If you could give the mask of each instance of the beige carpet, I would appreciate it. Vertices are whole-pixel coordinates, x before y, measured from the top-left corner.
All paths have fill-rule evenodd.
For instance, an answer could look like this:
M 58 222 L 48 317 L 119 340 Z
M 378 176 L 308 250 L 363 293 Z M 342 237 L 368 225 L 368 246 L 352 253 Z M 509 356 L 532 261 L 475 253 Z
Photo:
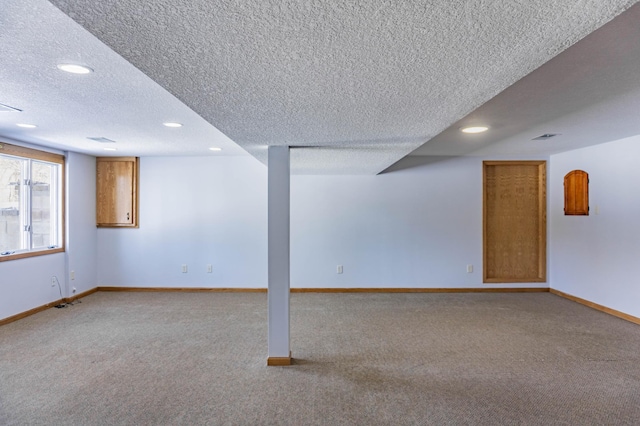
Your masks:
M 66 309 L 51 309 L 0 328 L 0 425 L 118 424 L 305 425 L 435 424 L 486 425 L 640 425 L 640 327 L 547 293 L 519 294 L 293 294 L 291 342 L 296 365 L 289 367 L 266 367 L 266 293 L 97 293 Z

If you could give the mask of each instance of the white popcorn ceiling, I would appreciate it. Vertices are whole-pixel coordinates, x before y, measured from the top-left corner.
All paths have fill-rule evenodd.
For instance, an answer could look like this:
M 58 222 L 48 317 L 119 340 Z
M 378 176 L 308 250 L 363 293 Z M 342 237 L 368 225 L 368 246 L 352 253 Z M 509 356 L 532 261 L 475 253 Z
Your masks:
M 356 173 L 377 174 L 485 102 L 633 4 L 630 0 L 529 0 L 423 1 L 261 0 L 177 1 L 93 0 L 53 0 L 58 7 L 261 161 L 265 161 L 263 145 L 285 145 L 323 147 L 296 151 L 291 167 L 302 172 Z
M 505 90 L 416 150 L 410 155 L 435 157 L 466 155 L 500 157 L 544 156 L 620 139 L 640 134 L 640 77 L 640 3 L 631 8 Z M 490 131 L 483 134 L 467 135 L 461 133 L 458 128 L 482 123 L 491 126 Z M 558 134 L 554 138 L 544 141 L 532 140 L 546 133 Z
M 226 136 L 124 59 L 106 46 L 46 0 L 0 0 L 0 102 L 21 109 L 23 112 L 0 112 L 0 140 L 23 142 L 95 155 L 246 155 L 245 151 Z M 73 75 L 57 70 L 57 64 L 66 62 L 90 65 L 96 71 L 88 75 Z M 179 129 L 168 129 L 161 124 L 165 121 L 179 121 L 185 125 Z M 104 144 L 89 140 L 88 137 L 104 137 L 115 140 L 116 144 Z M 17 128 L 16 123 L 37 124 L 35 129 Z M 207 149 L 214 145 L 224 150 L 216 154 Z M 104 151 L 104 147 L 116 147 L 118 151 L 112 153 Z
M 637 2 L 629 0 L 557 0 L 396 1 L 343 1 L 221 0 L 215 1 L 55 0 L 51 1 L 136 68 L 118 63 L 110 72 L 122 82 L 138 77 L 136 67 L 183 103 L 262 162 L 266 162 L 266 145 L 286 145 L 311 148 L 292 151 L 292 170 L 301 173 L 376 174 L 430 140 L 523 77 Z M 61 23 L 42 35 L 24 25 L 22 37 L 45 43 L 67 38 L 68 25 Z M 175 142 L 171 152 L 159 142 L 148 140 L 141 152 L 169 155 L 182 146 L 187 153 L 194 151 L 188 140 Z M 82 101 L 101 95 L 110 106 L 114 96 L 93 87 L 76 89 Z M 149 114 L 162 106 L 149 94 L 142 103 L 141 113 Z M 104 88 L 125 96 L 131 85 Z M 90 54 L 82 59 L 99 70 Z M 41 0 L 23 0 L 28 4 L 41 5 Z M 0 0 L 2 7 L 16 2 Z M 27 23 L 34 18 L 26 15 L 21 18 Z M 47 15 L 37 20 L 47 22 Z

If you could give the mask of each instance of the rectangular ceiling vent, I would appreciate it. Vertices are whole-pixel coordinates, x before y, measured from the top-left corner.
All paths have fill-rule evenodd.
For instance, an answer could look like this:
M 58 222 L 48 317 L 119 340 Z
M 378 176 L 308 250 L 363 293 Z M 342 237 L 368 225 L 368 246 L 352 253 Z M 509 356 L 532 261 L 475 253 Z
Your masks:
M 20 109 L 3 104 L 0 103 L 0 112 L 23 112 Z
M 561 135 L 559 134 L 544 134 L 532 139 L 533 140 L 547 140 L 556 136 Z
M 102 143 L 115 143 L 115 141 L 104 137 L 87 137 L 87 139 Z

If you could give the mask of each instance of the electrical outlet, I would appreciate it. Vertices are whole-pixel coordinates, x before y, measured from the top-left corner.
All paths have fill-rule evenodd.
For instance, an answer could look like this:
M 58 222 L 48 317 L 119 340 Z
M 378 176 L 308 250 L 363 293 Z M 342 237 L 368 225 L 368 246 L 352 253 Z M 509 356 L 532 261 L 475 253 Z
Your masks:
M 212 273 L 212 264 L 207 264 L 207 273 Z
M 53 276 L 51 278 L 51 287 L 55 287 L 56 283 L 56 278 L 57 277 Z
M 342 274 L 343 272 L 343 265 L 338 265 L 337 268 L 337 274 Z
M 468 264 L 467 267 L 467 273 L 472 273 L 473 271 L 473 266 L 472 264 Z
M 75 272 L 76 271 L 72 270 L 70 272 L 70 278 L 71 280 L 75 280 Z
M 182 273 L 186 273 L 188 272 L 188 268 L 186 264 L 182 264 L 182 265 L 181 269 Z

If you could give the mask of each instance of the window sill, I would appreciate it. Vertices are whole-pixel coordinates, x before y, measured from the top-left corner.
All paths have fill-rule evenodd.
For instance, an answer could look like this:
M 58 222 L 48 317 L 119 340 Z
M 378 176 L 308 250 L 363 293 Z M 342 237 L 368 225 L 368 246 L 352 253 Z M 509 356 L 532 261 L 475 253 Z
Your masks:
M 37 250 L 26 252 L 17 253 L 8 255 L 0 255 L 0 263 L 5 261 L 21 259 L 52 254 L 65 252 L 65 247 L 57 247 L 59 248 L 49 249 Z

